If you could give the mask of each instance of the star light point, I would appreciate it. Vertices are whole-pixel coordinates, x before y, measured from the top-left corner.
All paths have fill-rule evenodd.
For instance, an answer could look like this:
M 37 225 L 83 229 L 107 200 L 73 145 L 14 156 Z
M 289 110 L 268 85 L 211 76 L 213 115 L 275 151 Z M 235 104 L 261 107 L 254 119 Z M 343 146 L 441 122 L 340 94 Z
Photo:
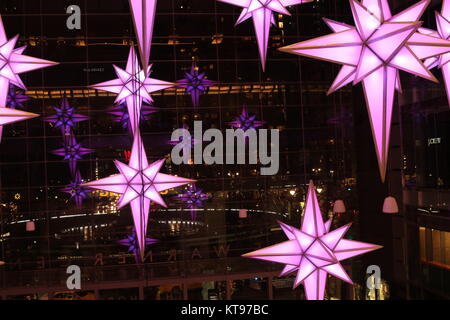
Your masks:
M 294 284 L 294 289 L 303 283 L 307 300 L 323 300 L 324 298 L 327 277 L 328 273 L 350 284 L 354 284 L 340 263 L 343 260 L 382 248 L 381 246 L 350 240 L 342 239 L 352 225 L 350 223 L 330 232 L 331 220 L 324 222 L 313 183 L 311 182 L 309 187 L 301 229 L 279 222 L 281 228 L 289 240 L 284 242 L 243 255 L 243 257 L 279 263 L 286 264 L 279 277 L 297 272 Z
M 23 55 L 23 53 L 26 48 L 25 46 L 14 49 L 19 37 L 18 35 L 8 40 L 2 19 L 0 15 L 0 107 L 4 108 L 7 104 L 10 84 L 14 85 L 23 90 L 27 90 L 19 75 L 23 73 L 56 65 L 59 63 Z M 29 119 L 38 116 L 34 114 L 12 111 L 2 110 L 0 117 L 4 119 L 4 123 L 0 123 L 0 141 L 3 129 L 2 125 L 15 122 Z
M 1 126 L 18 122 L 34 118 L 39 116 L 40 115 L 15 109 L 0 107 L 0 128 L 2 128 Z
M 436 17 L 437 31 L 432 30 L 424 28 L 420 28 L 419 32 L 425 35 L 432 36 L 440 39 L 449 40 L 450 38 L 450 0 L 443 0 L 441 12 L 435 12 Z M 430 70 L 438 66 L 442 73 L 446 91 L 449 105 L 450 107 L 450 53 L 444 53 L 443 55 L 426 59 L 425 64 Z
M 153 32 L 156 9 L 157 4 L 157 0 L 129 0 L 130 7 L 132 12 L 133 21 L 139 46 L 139 48 L 142 64 L 145 71 L 149 65 L 150 53 L 151 49 Z
M 97 84 L 91 86 L 92 88 L 117 94 L 116 103 L 120 104 L 121 103 L 126 102 L 132 131 L 133 133 L 139 128 L 140 116 L 143 103 L 151 104 L 153 100 L 150 94 L 159 91 L 175 86 L 175 84 L 168 82 L 151 78 L 150 79 L 151 67 L 150 65 L 145 73 L 140 67 L 139 62 L 134 47 L 130 47 L 130 50 L 126 67 L 126 69 L 124 70 L 114 65 L 115 72 L 118 78 L 113 80 Z
M 392 116 L 395 90 L 401 91 L 399 71 L 404 71 L 431 81 L 438 82 L 435 77 L 424 64 L 422 60 L 450 53 L 450 41 L 419 33 L 422 22 L 418 21 L 431 1 L 423 0 L 392 17 L 387 0 L 349 0 L 356 27 L 328 19 L 324 20 L 334 33 L 281 48 L 280 51 L 339 64 L 343 66 L 327 94 L 330 94 L 350 83 L 355 85 L 361 82 L 363 86 L 367 108 L 370 119 L 381 179 L 384 183 L 386 177 Z
M 290 12 L 285 7 L 311 2 L 314 0 L 217 0 L 219 1 L 244 8 L 235 25 L 237 25 L 251 18 L 252 18 L 256 35 L 263 72 L 265 70 L 268 46 L 271 25 L 275 25 L 274 13 L 282 14 L 291 16 Z
M 118 202 L 119 210 L 130 203 L 134 224 L 137 232 L 141 256 L 143 259 L 145 247 L 144 241 L 147 230 L 150 207 L 152 201 L 164 207 L 168 207 L 159 193 L 161 192 L 184 185 L 196 182 L 193 180 L 159 173 L 166 159 L 159 160 L 149 165 L 147 157 L 139 131 L 135 133 L 130 160 L 128 164 L 123 163 L 117 160 L 114 162 L 120 173 L 95 181 L 86 183 L 81 186 L 84 187 L 112 192 L 121 195 Z

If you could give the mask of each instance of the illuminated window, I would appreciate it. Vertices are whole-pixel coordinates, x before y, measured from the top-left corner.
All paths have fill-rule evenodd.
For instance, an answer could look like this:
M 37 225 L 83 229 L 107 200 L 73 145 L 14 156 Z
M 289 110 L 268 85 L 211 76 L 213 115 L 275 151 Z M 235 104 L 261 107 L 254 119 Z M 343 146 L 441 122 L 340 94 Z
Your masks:
M 426 261 L 426 230 L 424 227 L 420 227 L 419 229 L 419 233 L 420 251 L 420 260 L 422 261 Z
M 419 229 L 420 257 L 421 261 L 431 263 L 443 267 L 450 268 L 450 232 L 443 231 L 421 227 Z

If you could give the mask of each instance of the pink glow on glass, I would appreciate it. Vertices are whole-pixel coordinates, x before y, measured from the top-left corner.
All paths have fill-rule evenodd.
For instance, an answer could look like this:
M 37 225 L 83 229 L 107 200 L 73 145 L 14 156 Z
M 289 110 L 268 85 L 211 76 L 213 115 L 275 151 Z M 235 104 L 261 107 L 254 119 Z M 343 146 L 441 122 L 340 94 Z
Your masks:
M 330 19 L 323 19 L 335 33 L 281 48 L 281 51 L 341 64 L 342 68 L 328 92 L 329 94 L 352 82 L 354 85 L 362 81 L 379 165 L 381 180 L 385 180 L 387 167 L 393 100 L 395 90 L 401 91 L 399 72 L 401 70 L 426 79 L 437 82 L 436 78 L 429 71 L 427 67 L 437 65 L 433 59 L 441 55 L 450 57 L 450 42 L 447 37 L 436 38 L 432 32 L 422 32 L 421 24 L 418 20 L 431 1 L 427 0 L 421 1 L 392 17 L 390 9 L 386 0 L 349 0 L 356 28 Z M 422 59 L 430 59 L 423 64 Z M 444 7 L 450 7 L 445 1 Z M 450 24 L 447 32 L 450 33 Z
M 290 240 L 285 242 L 255 251 L 244 255 L 244 257 L 280 263 L 286 265 L 282 271 L 281 276 L 297 271 L 294 288 L 303 283 L 308 300 L 323 300 L 327 275 L 328 273 L 347 282 L 353 283 L 338 261 L 382 248 L 380 246 L 349 240 L 342 239 L 351 225 L 347 225 L 330 232 L 331 220 L 324 223 L 316 192 L 311 181 L 307 198 L 301 230 L 285 224 L 280 223 L 281 228 Z
M 312 0 L 217 0 L 219 1 L 244 8 L 236 24 L 239 24 L 251 18 L 252 18 L 257 40 L 261 63 L 263 71 L 265 70 L 268 45 L 269 40 L 270 28 L 273 23 L 275 25 L 274 12 L 279 14 L 290 15 L 290 14 L 286 7 L 314 1 Z
M 159 173 L 165 161 L 164 159 L 155 162 L 149 165 L 147 157 L 139 131 L 135 133 L 130 160 L 128 165 L 116 160 L 115 164 L 120 173 L 106 178 L 84 184 L 81 186 L 89 188 L 108 191 L 116 193 L 121 195 L 118 204 L 119 210 L 130 203 L 134 223 L 137 233 L 141 257 L 143 258 L 145 247 L 145 239 L 147 231 L 149 210 L 151 201 L 165 207 L 166 205 L 159 193 L 160 192 L 183 185 L 195 182 L 195 181 L 188 179 Z

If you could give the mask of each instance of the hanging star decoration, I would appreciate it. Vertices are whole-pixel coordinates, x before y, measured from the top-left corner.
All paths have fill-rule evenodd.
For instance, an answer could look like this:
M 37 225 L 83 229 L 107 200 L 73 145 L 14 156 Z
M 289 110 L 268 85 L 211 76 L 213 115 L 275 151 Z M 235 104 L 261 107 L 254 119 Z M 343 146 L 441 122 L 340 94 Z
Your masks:
M 340 261 L 376 250 L 383 247 L 366 243 L 343 239 L 352 224 L 347 225 L 330 232 L 331 220 L 324 223 L 314 186 L 311 181 L 309 188 L 301 229 L 280 223 L 281 228 L 289 240 L 285 242 L 244 255 L 244 257 L 280 263 L 286 265 L 281 275 L 281 277 L 297 271 L 294 289 L 300 285 L 304 285 L 307 300 L 323 300 L 324 298 L 327 276 L 329 274 L 351 284 L 354 284 L 340 263 Z
M 26 112 L 20 110 L 0 107 L 0 136 L 1 138 L 2 127 L 3 125 L 15 123 L 21 121 L 26 120 L 40 116 L 37 114 Z
M 74 135 L 72 133 L 66 140 L 64 147 L 56 150 L 52 151 L 53 154 L 64 157 L 62 159 L 69 161 L 69 165 L 72 175 L 74 175 L 76 168 L 77 161 L 82 159 L 83 156 L 94 152 L 94 150 L 87 148 L 82 147 L 80 143 L 78 143 Z
M 25 108 L 24 103 L 30 100 L 30 98 L 26 95 L 25 94 L 23 90 L 17 90 L 15 86 L 11 84 L 9 88 L 6 107 L 8 108 L 15 109 L 23 109 Z
M 0 106 L 3 107 L 7 106 L 10 83 L 24 90 L 27 90 L 19 75 L 23 73 L 55 65 L 58 63 L 22 55 L 26 47 L 20 47 L 15 49 L 15 47 L 19 37 L 18 35 L 10 39 L 7 38 L 5 30 L 1 16 L 0 17 Z M 1 141 L 2 127 L 3 125 L 25 120 L 36 117 L 39 115 L 24 112 L 12 111 L 8 108 L 1 108 L 0 113 L 0 139 Z
M 91 86 L 92 88 L 117 94 L 118 95 L 115 102 L 118 104 L 126 102 L 132 131 L 134 133 L 139 126 L 139 119 L 143 103 L 151 104 L 154 101 L 150 95 L 151 93 L 166 89 L 174 86 L 176 84 L 155 79 L 149 77 L 151 66 L 148 67 L 148 72 L 146 73 L 140 68 L 137 56 L 133 47 L 130 48 L 130 50 L 127 65 L 125 71 L 114 65 L 115 72 L 118 78 L 116 79 Z
M 229 123 L 232 127 L 237 129 L 241 129 L 244 131 L 250 130 L 252 129 L 256 129 L 263 126 L 266 123 L 263 121 L 256 120 L 256 115 L 249 115 L 246 107 L 244 105 L 241 115 Z
M 131 8 L 134 25 L 138 42 L 142 65 L 146 71 L 149 65 L 150 53 L 152 43 L 152 39 L 154 24 L 157 2 L 157 0 L 129 0 L 130 8 Z
M 111 107 L 108 113 L 114 116 L 114 121 L 120 124 L 123 129 L 131 129 L 130 119 L 128 113 L 126 103 L 122 103 L 118 105 Z M 158 112 L 160 109 L 155 107 L 146 105 L 142 105 L 140 119 L 140 121 L 144 122 L 150 120 L 151 114 Z
M 343 66 L 331 88 L 329 94 L 351 82 L 355 85 L 362 81 L 372 129 L 381 178 L 385 180 L 387 167 L 390 133 L 395 89 L 401 90 L 399 70 L 405 71 L 426 79 L 437 82 L 436 78 L 427 69 L 422 60 L 450 52 L 450 41 L 419 33 L 418 30 L 421 25 L 418 21 L 429 4 L 431 0 L 423 0 L 392 17 L 386 0 L 365 0 L 361 3 L 355 0 L 349 0 L 356 27 L 327 19 L 324 20 L 335 33 L 285 47 L 279 50 L 285 52 L 337 63 Z
M 419 31 L 424 34 L 440 38 L 446 40 L 450 40 L 450 0 L 443 0 L 442 8 L 440 13 L 436 11 L 436 17 L 437 31 L 432 30 L 424 28 L 420 28 Z M 445 53 L 445 54 L 427 59 L 424 63 L 430 70 L 436 67 L 440 68 L 443 76 L 448 99 L 449 107 L 450 105 L 450 53 Z
M 292 15 L 285 7 L 311 2 L 314 0 L 217 0 L 219 1 L 244 8 L 236 24 L 237 25 L 251 18 L 252 18 L 256 35 L 263 72 L 265 70 L 270 30 L 271 24 L 275 25 L 274 13 L 288 15 Z
M 184 202 L 187 208 L 191 209 L 191 213 L 190 211 L 192 221 L 193 220 L 196 220 L 196 213 L 195 209 L 202 208 L 204 204 L 204 202 L 208 200 L 210 198 L 208 194 L 204 193 L 202 189 L 197 189 L 196 185 L 194 184 L 190 184 L 184 193 L 179 195 L 175 198 L 176 200 Z
M 88 120 L 89 117 L 75 113 L 75 108 L 70 106 L 69 100 L 67 98 L 63 98 L 60 103 L 60 107 L 54 107 L 56 114 L 55 114 L 44 119 L 44 121 L 48 122 L 53 124 L 55 129 L 61 129 L 63 135 L 69 134 L 74 128 L 76 123 Z
M 132 253 L 135 257 L 136 263 L 138 264 L 142 262 L 140 254 L 138 238 L 137 237 L 136 229 L 133 226 L 131 234 L 127 235 L 127 238 L 118 241 L 119 244 L 128 247 L 128 252 Z M 160 241 L 150 238 L 146 238 L 145 241 L 145 246 L 148 246 L 156 243 Z
M 198 68 L 195 62 L 193 62 L 191 68 L 190 72 L 185 72 L 185 78 L 176 82 L 178 86 L 185 89 L 186 94 L 191 95 L 192 102 L 194 107 L 198 107 L 200 102 L 200 96 L 206 92 L 206 89 L 214 85 L 215 82 L 207 79 L 206 73 L 200 73 Z
M 90 190 L 80 185 L 84 182 L 79 171 L 77 171 L 75 175 L 75 179 L 66 187 L 61 190 L 63 192 L 70 194 L 72 200 L 73 198 L 74 200 L 77 208 L 81 208 L 83 200 L 85 200 L 90 192 Z
M 145 248 L 145 237 L 147 230 L 150 207 L 152 201 L 164 207 L 168 207 L 159 193 L 161 192 L 184 185 L 195 182 L 194 180 L 159 173 L 166 159 L 159 160 L 149 166 L 146 153 L 138 130 L 135 135 L 130 160 L 128 165 L 116 160 L 115 164 L 120 173 L 106 178 L 84 184 L 82 186 L 116 193 L 121 195 L 118 204 L 119 210 L 130 203 L 135 229 L 136 227 L 141 256 L 143 259 Z

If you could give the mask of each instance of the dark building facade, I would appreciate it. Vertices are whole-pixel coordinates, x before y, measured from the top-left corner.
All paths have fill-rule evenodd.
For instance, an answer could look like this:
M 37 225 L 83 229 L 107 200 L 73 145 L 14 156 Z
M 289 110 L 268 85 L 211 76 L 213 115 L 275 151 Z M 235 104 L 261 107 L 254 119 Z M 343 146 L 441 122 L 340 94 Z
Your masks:
M 214 83 L 200 99 L 200 106 L 194 107 L 182 88 L 171 88 L 153 94 L 153 107 L 161 108 L 142 122 L 142 134 L 150 161 L 167 158 L 162 172 L 194 179 L 209 198 L 192 221 L 189 208 L 173 199 L 184 189 L 169 190 L 164 196 L 170 207 L 152 206 L 148 235 L 161 241 L 148 247 L 145 264 L 136 264 L 133 254 L 116 242 L 130 234 L 132 223 L 130 209 L 117 209 L 117 195 L 106 192 L 92 192 L 79 208 L 70 195 L 61 191 L 71 183 L 68 162 L 51 153 L 62 145 L 61 132 L 42 119 L 53 114 L 65 97 L 78 114 L 88 116 L 89 120 L 77 123 L 74 129 L 78 142 L 94 151 L 78 162 L 82 179 L 90 181 L 116 173 L 113 160 L 126 161 L 132 142 L 130 132 L 109 112 L 114 103 L 115 95 L 92 89 L 90 85 L 116 78 L 113 64 L 124 69 L 130 45 L 136 44 L 128 0 L 88 0 L 82 1 L 19 0 L 1 2 L 0 11 L 9 38 L 20 33 L 19 44 L 28 46 L 25 54 L 59 62 L 58 66 L 28 73 L 22 77 L 31 100 L 24 103 L 25 110 L 40 114 L 39 118 L 5 127 L 0 152 L 0 262 L 0 296 L 4 299 L 86 298 L 111 299 L 303 299 L 302 288 L 292 292 L 293 277 L 279 278 L 280 265 L 242 259 L 242 254 L 282 241 L 283 237 L 277 220 L 299 226 L 309 180 L 315 181 L 323 214 L 334 218 L 334 228 L 353 221 L 350 238 L 384 245 L 384 249 L 350 261 L 344 265 L 356 284 L 355 288 L 335 279 L 329 281 L 327 299 L 371 299 L 374 295 L 366 290 L 367 266 L 380 266 L 385 285 L 374 298 L 448 298 L 449 287 L 450 243 L 448 216 L 449 204 L 449 109 L 443 85 L 429 84 L 402 73 L 405 92 L 398 100 L 393 128 L 390 171 L 387 183 L 381 184 L 361 87 L 347 86 L 331 96 L 325 95 L 339 69 L 335 65 L 278 52 L 276 48 L 329 33 L 322 17 L 352 23 L 348 2 L 320 0 L 289 8 L 292 16 L 279 16 L 271 31 L 266 72 L 261 70 L 252 22 L 233 26 L 240 13 L 238 8 L 211 0 L 171 0 L 158 2 L 151 55 L 152 77 L 172 82 L 182 79 L 194 62 Z M 280 129 L 280 169 L 276 176 L 261 176 L 256 165 L 174 165 L 170 160 L 172 131 L 183 126 L 194 129 L 194 121 L 203 121 L 204 128 L 228 129 L 230 122 L 241 113 L 243 106 L 269 129 Z M 68 292 L 66 285 L 68 265 L 79 265 L 83 271 L 83 293 Z M 69 5 L 78 5 L 82 10 L 80 30 L 69 30 L 66 25 Z M 397 198 L 401 212 L 395 216 L 382 213 L 383 199 L 390 194 Z M 333 213 L 332 202 L 343 198 L 347 213 Z M 404 1 L 391 5 L 398 11 L 411 3 Z M 433 24 L 431 9 L 427 13 L 427 23 Z

